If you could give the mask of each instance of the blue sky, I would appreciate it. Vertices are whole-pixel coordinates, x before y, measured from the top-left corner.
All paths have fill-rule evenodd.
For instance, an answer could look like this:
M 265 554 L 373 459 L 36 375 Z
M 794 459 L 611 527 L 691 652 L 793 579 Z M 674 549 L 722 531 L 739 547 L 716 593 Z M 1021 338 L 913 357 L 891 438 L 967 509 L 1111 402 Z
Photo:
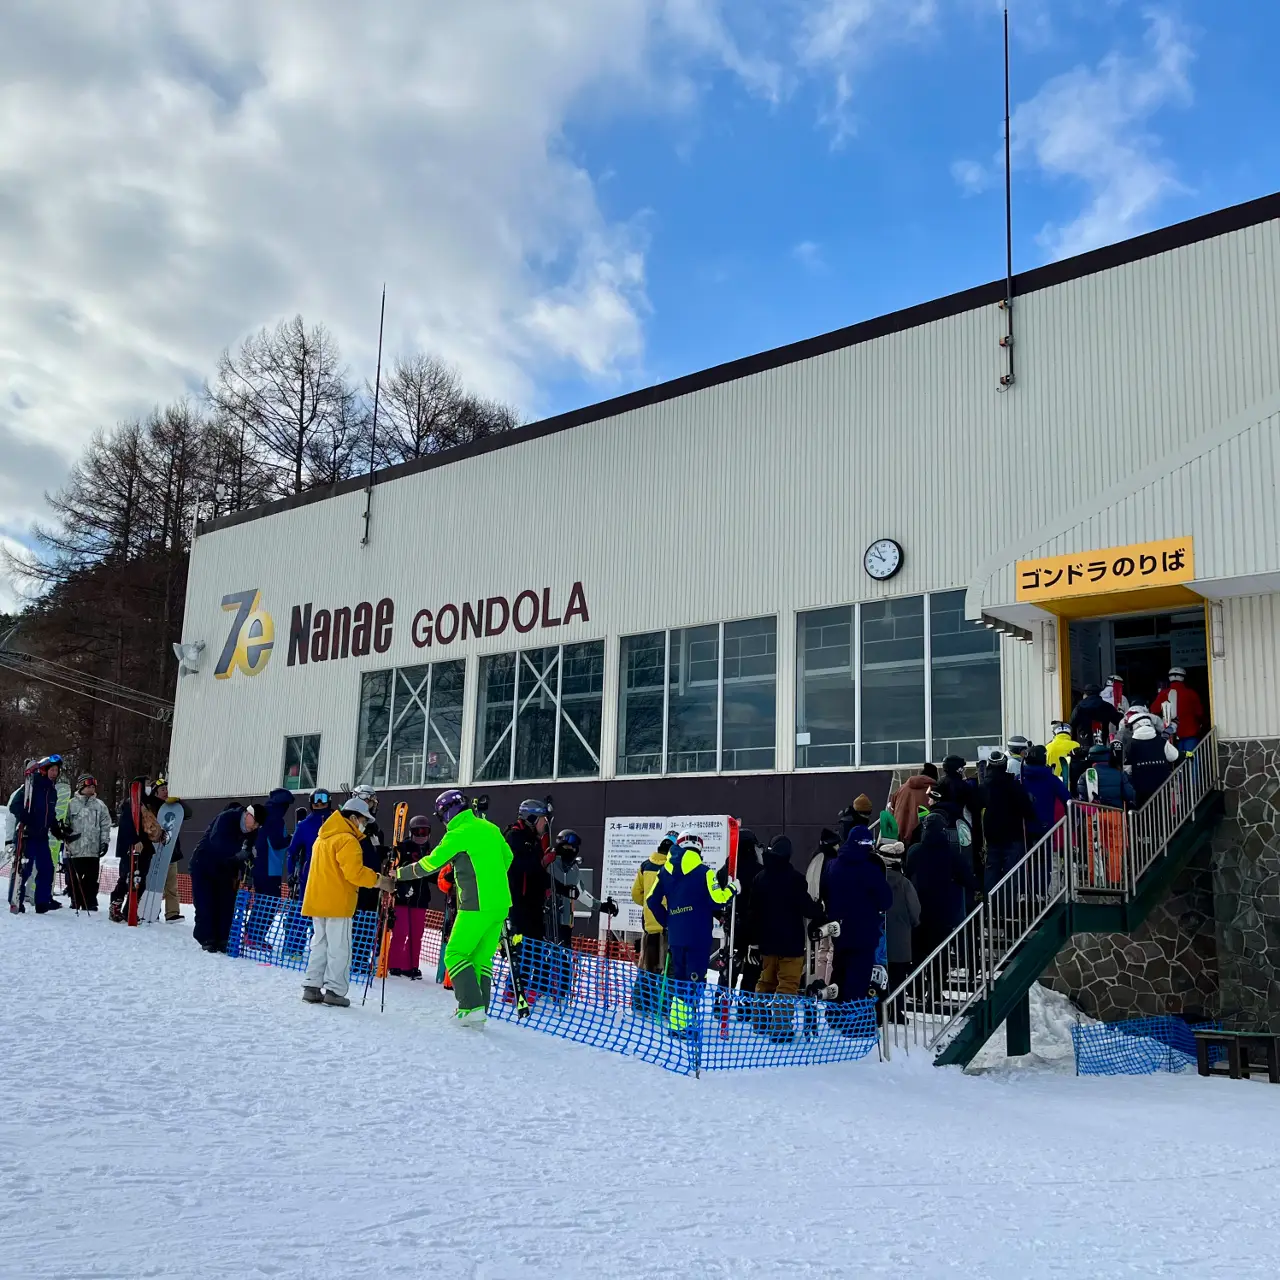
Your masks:
M 221 352 L 260 326 L 297 314 L 329 325 L 355 378 L 372 376 L 379 286 L 388 283 L 388 357 L 424 348 L 454 363 L 470 386 L 541 417 L 990 280 L 1003 273 L 1000 4 L 995 0 L 492 0 L 408 6 L 400 0 L 219 0 L 9 0 L 0 65 L 0 443 L 0 542 L 20 546 L 91 432 L 200 390 Z M 1280 5 L 1231 0 L 1012 0 L 1017 269 L 1280 189 L 1274 51 L 1280 44 Z

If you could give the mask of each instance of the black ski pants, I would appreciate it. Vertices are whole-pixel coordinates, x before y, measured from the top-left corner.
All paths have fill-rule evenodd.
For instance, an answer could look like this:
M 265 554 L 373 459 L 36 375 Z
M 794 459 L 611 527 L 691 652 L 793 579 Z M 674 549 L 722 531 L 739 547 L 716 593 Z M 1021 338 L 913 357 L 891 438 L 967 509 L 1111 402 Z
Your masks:
M 95 857 L 79 857 L 65 859 L 67 886 L 72 903 L 77 909 L 98 910 L 98 900 L 100 860 Z
M 230 934 L 234 914 L 240 874 L 240 863 L 233 861 L 206 866 L 193 866 L 191 870 L 192 893 L 195 916 L 193 934 L 196 941 L 202 945 L 209 944 L 225 951 Z
M 120 904 L 126 899 L 129 889 L 129 880 L 132 869 L 136 869 L 139 896 L 144 887 L 151 860 L 154 854 L 153 845 L 144 841 L 143 851 L 134 857 L 127 853 L 119 857 L 119 870 L 116 884 L 111 893 L 110 899 L 113 904 Z

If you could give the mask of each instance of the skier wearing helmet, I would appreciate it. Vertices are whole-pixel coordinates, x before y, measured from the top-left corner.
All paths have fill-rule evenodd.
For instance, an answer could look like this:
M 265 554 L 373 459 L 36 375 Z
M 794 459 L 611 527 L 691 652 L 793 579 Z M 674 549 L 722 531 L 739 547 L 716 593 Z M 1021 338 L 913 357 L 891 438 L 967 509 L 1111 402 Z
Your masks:
M 325 822 L 313 846 L 310 873 L 301 912 L 312 919 L 313 935 L 309 962 L 303 986 L 304 1001 L 346 1007 L 351 1003 L 346 995 L 351 967 L 352 930 L 358 890 L 362 887 L 391 892 L 392 878 L 369 869 L 362 859 L 361 840 L 374 817 L 365 801 L 354 796 Z
M 516 822 L 506 829 L 504 835 L 512 855 L 508 879 L 512 902 L 511 917 L 513 933 L 526 937 L 554 940 L 551 934 L 545 934 L 547 901 L 551 883 L 547 867 L 554 855 L 550 849 L 549 829 L 553 811 L 548 800 L 526 799 L 520 804 Z
M 458 906 L 457 917 L 444 954 L 445 965 L 455 993 L 459 1024 L 482 1024 L 486 1018 L 491 989 L 493 960 L 512 901 L 507 875 L 513 857 L 501 830 L 474 811 L 463 792 L 453 789 L 440 794 L 435 804 L 435 817 L 447 827 L 442 840 L 430 854 L 397 869 L 396 882 L 425 878 L 451 862 Z
M 1186 669 L 1174 666 L 1168 673 L 1169 685 L 1151 702 L 1151 709 L 1161 715 L 1167 724 L 1176 729 L 1176 741 L 1180 751 L 1192 752 L 1205 731 L 1205 715 L 1203 705 L 1197 691 L 1186 683 Z
M 657 878 L 646 904 L 656 921 L 668 930 L 668 974 L 676 982 L 702 983 L 705 979 L 713 948 L 713 917 L 741 890 L 738 882 L 728 876 L 727 866 L 718 873 L 703 863 L 703 840 L 695 834 L 683 833 L 677 837 L 675 852 Z M 677 1010 L 673 1002 L 672 1029 L 684 1030 L 688 1023 L 678 1024 Z
M 612 898 L 601 900 L 595 898 L 583 887 L 580 863 L 582 841 L 577 832 L 567 828 L 556 835 L 554 847 L 555 856 L 549 867 L 553 890 L 549 903 L 551 920 L 545 938 L 567 947 L 572 942 L 574 902 L 580 902 L 590 910 L 599 909 L 602 914 L 612 917 L 618 914 L 618 906 Z
M 427 911 L 430 906 L 431 878 L 422 878 L 397 884 L 388 964 L 391 975 L 420 980 L 423 974 L 419 964 Z M 430 852 L 430 822 L 425 815 L 416 815 L 409 820 L 407 838 L 397 845 L 395 850 L 402 862 L 419 861 Z
M 57 815 L 58 797 L 56 787 L 62 764 L 59 754 L 41 758 L 29 776 L 30 786 L 19 791 L 9 806 L 17 824 L 23 828 L 22 850 L 24 863 L 35 871 L 35 911 L 40 915 L 62 907 L 53 897 L 54 868 L 50 837 L 64 838 L 64 829 Z M 20 895 L 16 906 L 11 904 L 13 911 L 24 911 Z M 22 891 L 25 891 L 26 875 L 21 878 Z

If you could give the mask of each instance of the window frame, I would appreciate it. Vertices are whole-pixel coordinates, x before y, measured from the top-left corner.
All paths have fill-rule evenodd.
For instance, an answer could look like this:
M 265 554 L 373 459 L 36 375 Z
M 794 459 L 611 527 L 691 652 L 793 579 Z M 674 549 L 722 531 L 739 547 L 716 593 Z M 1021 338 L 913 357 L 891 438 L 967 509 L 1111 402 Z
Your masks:
M 478 785 L 495 785 L 600 781 L 604 779 L 603 752 L 606 682 L 607 638 L 600 637 L 552 644 L 532 645 L 525 648 L 480 655 L 473 700 L 474 740 L 470 764 L 470 779 Z M 593 749 L 565 709 L 563 682 L 565 649 L 600 644 L 600 740 Z M 546 690 L 555 710 L 555 727 L 553 743 L 553 771 L 551 775 L 527 778 L 515 776 L 520 713 L 538 694 L 539 687 Z M 481 759 L 483 723 L 480 713 L 480 697 L 485 685 L 483 673 L 485 661 L 509 655 L 514 657 L 511 716 L 491 750 Z M 562 724 L 566 721 L 596 767 L 595 774 L 561 775 Z M 532 689 L 522 702 L 523 685 L 520 676 L 526 665 L 533 667 L 525 655 L 553 649 L 555 655 L 551 666 L 541 671 L 533 670 Z M 506 776 L 481 779 L 481 775 L 499 751 L 510 734 Z M 553 666 L 555 682 L 554 692 L 548 685 Z
M 448 658 L 430 662 L 377 668 L 361 672 L 357 695 L 356 736 L 353 770 L 354 785 L 372 785 L 384 790 L 404 790 L 430 788 L 438 783 L 444 786 L 461 782 L 462 747 L 467 709 L 467 676 L 465 659 Z M 390 672 L 390 697 L 387 713 L 387 730 L 361 770 L 360 710 L 363 703 L 363 691 L 365 679 Z M 461 720 L 456 755 L 434 723 L 432 710 L 436 683 L 436 668 L 446 665 L 458 665 L 462 671 Z M 398 726 L 414 708 L 421 710 L 424 718 L 421 763 L 416 781 L 405 783 L 391 780 L 391 749 Z M 429 747 L 433 733 L 453 765 L 453 779 L 429 779 L 425 777 Z M 402 672 L 424 669 L 428 672 L 424 683 L 427 688 L 425 704 L 421 697 L 423 684 L 412 687 L 406 678 L 403 683 L 410 687 L 407 697 L 400 696 Z M 365 783 L 365 778 L 376 765 L 380 756 L 386 781 Z
M 784 614 L 776 612 L 742 615 L 711 622 L 694 622 L 662 628 L 656 627 L 618 635 L 615 660 L 617 674 L 615 703 L 613 708 L 614 746 L 614 777 L 621 779 L 665 778 L 700 778 L 726 776 L 762 776 L 779 773 L 778 728 L 779 723 L 778 686 L 780 675 L 779 629 Z M 774 626 L 773 720 L 774 724 L 773 765 L 767 768 L 731 769 L 724 768 L 725 628 L 737 623 L 760 622 L 772 619 Z M 672 772 L 668 766 L 670 755 L 671 670 L 672 637 L 675 632 L 686 632 L 714 625 L 717 632 L 716 756 L 717 766 L 714 770 Z M 621 732 L 622 693 L 625 679 L 623 664 L 623 643 L 638 636 L 657 634 L 660 630 L 664 637 L 663 655 L 662 742 L 661 769 L 647 773 L 622 772 L 617 768 L 624 756 Z
M 807 615 L 834 609 L 849 609 L 851 624 L 851 662 L 855 677 L 854 683 L 855 723 L 854 763 L 850 765 L 820 766 L 800 765 L 797 760 L 793 767 L 795 772 L 814 773 L 834 773 L 865 768 L 893 770 L 918 766 L 926 761 L 910 761 L 893 764 L 865 764 L 863 731 L 862 624 L 863 605 L 923 596 L 924 741 L 927 753 L 935 751 L 933 728 L 933 597 L 951 594 L 961 588 L 942 588 L 931 591 L 917 591 L 834 604 L 818 604 L 794 610 L 795 676 L 793 711 L 793 740 L 801 732 L 800 717 L 804 672 L 801 667 L 804 651 L 800 643 L 800 620 Z M 998 645 L 993 654 L 998 667 L 1001 692 L 1001 737 L 1003 737 L 1003 649 Z M 800 751 L 799 743 L 794 743 L 794 751 Z
M 306 732 L 284 735 L 283 742 L 280 789 L 291 790 L 296 796 L 315 789 L 319 784 L 320 763 L 323 732 Z M 311 737 L 317 740 L 316 753 L 316 777 L 310 787 L 299 786 L 296 790 L 287 785 L 289 756 L 289 745 L 293 742 L 304 742 Z M 302 778 L 302 767 L 305 761 L 305 745 L 300 752 L 299 765 L 299 782 Z

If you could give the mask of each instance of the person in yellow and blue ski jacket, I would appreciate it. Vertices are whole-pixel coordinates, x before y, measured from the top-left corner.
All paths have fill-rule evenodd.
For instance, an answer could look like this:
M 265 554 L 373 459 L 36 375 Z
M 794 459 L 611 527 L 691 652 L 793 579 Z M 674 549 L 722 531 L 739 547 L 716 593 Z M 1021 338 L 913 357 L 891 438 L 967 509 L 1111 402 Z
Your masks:
M 686 833 L 678 837 L 675 850 L 655 882 L 645 904 L 655 919 L 667 931 L 668 943 L 667 977 L 673 982 L 704 983 L 712 954 L 714 917 L 740 890 L 738 882 L 728 876 L 727 866 L 718 873 L 702 861 L 703 842 L 699 836 Z M 691 1013 L 682 999 L 672 999 L 670 1023 L 674 1031 L 687 1030 Z

